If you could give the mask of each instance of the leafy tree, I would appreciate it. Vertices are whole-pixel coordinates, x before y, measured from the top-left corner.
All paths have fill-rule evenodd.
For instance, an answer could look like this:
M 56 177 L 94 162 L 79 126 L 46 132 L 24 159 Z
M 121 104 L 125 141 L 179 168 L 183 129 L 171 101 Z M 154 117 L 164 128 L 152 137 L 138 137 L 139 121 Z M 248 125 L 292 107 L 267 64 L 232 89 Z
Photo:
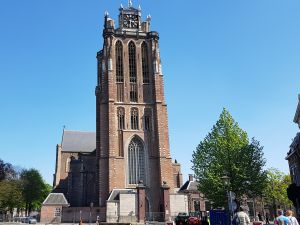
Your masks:
M 52 186 L 47 183 L 43 183 L 45 184 L 43 191 L 42 189 L 42 195 L 40 199 L 40 200 L 33 202 L 33 208 L 36 209 L 40 209 L 43 201 L 45 200 L 48 195 L 52 190 Z
M 49 186 L 43 181 L 42 177 L 39 172 L 35 169 L 30 169 L 28 170 L 24 170 L 21 174 L 20 178 L 22 182 L 22 188 L 23 196 L 25 203 L 26 211 L 29 215 L 33 208 L 39 207 L 49 192 Z
M 265 187 L 263 195 L 265 200 L 268 205 L 272 206 L 274 215 L 276 214 L 276 210 L 278 206 L 290 207 L 292 203 L 288 198 L 287 193 L 287 189 L 288 187 L 291 183 L 291 179 L 289 175 L 287 175 L 275 168 L 271 168 L 267 170 L 267 180 L 265 184 Z
M 12 179 L 16 177 L 16 173 L 13 166 L 9 163 L 5 163 L 4 161 L 0 159 L 0 181 L 2 181 L 6 179 Z
M 0 209 L 2 209 L 4 211 L 10 211 L 10 213 L 12 213 L 14 208 L 18 208 L 19 209 L 22 207 L 23 203 L 22 191 L 20 181 L 16 180 L 4 180 L 0 182 Z
M 230 190 L 236 193 L 237 199 L 240 200 L 245 195 L 249 197 L 260 195 L 263 189 L 266 177 L 266 173 L 263 169 L 265 162 L 262 151 L 263 147 L 260 146 L 259 142 L 254 139 L 249 142 L 247 133 L 240 128 L 226 109 L 223 109 L 218 121 L 213 127 L 211 131 L 198 146 L 193 153 L 192 168 L 194 170 L 196 179 L 199 183 L 199 189 L 207 198 L 213 202 L 215 206 L 226 206 L 227 201 L 226 194 L 226 189 Z M 230 179 L 230 184 L 226 187 L 222 180 L 223 175 L 227 175 Z

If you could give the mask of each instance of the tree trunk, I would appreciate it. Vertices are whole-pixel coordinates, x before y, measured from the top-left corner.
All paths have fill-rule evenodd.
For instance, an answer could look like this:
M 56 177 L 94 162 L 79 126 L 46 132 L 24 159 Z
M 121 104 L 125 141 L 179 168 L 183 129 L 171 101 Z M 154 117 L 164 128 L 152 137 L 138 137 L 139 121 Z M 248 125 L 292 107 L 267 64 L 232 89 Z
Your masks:
M 29 215 L 27 214 L 28 212 L 28 203 L 26 201 L 25 206 L 25 216 Z
M 28 216 L 29 216 L 32 210 L 32 203 L 30 201 L 28 209 Z
M 276 208 L 277 210 L 276 205 L 275 198 L 273 198 L 273 217 L 275 220 L 276 216 Z

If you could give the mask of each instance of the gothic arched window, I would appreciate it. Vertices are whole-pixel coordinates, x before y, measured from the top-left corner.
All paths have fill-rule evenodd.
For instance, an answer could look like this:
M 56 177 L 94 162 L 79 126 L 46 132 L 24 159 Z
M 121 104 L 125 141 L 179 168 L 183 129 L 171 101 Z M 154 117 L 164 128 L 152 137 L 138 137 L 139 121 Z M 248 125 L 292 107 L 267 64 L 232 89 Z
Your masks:
M 136 62 L 136 47 L 132 40 L 128 45 L 129 61 L 129 72 L 130 82 L 132 83 L 136 83 L 137 79 Z
M 131 129 L 136 130 L 140 129 L 139 128 L 139 124 L 138 119 L 139 121 L 138 109 L 136 108 L 132 108 L 131 111 Z
M 123 102 L 124 100 L 124 81 L 123 62 L 123 47 L 122 42 L 118 40 L 116 43 L 115 48 L 116 67 L 116 74 L 117 92 L 117 101 L 119 102 Z
M 118 115 L 118 129 L 120 130 L 124 130 L 125 128 L 125 112 L 124 108 L 120 108 L 122 107 L 118 108 L 117 117 Z
M 142 69 L 143 79 L 143 83 L 149 83 L 149 74 L 148 57 L 148 51 L 147 44 L 144 42 L 143 42 L 141 47 L 142 51 Z
M 123 46 L 121 42 L 122 41 L 117 41 L 115 46 L 115 50 L 116 66 L 116 81 L 119 82 L 124 82 L 123 69 Z
M 134 137 L 131 141 L 128 147 L 128 183 L 131 184 L 138 184 L 140 180 L 146 181 L 145 180 L 145 154 L 144 147 L 142 142 L 139 138 L 135 137 Z
M 133 41 L 131 41 L 128 46 L 129 60 L 129 72 L 130 90 L 130 101 L 132 102 L 136 102 L 138 101 L 137 88 L 137 79 L 136 60 L 136 47 Z

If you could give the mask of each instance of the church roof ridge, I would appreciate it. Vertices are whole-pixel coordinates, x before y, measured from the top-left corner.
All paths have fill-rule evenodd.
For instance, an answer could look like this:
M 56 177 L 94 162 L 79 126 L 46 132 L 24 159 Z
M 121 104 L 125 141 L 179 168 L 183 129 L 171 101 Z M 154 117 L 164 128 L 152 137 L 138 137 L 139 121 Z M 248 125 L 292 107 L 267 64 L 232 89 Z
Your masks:
M 65 130 L 63 132 L 62 144 L 61 142 L 62 150 L 64 152 L 93 152 L 96 148 L 96 132 L 85 131 Z
M 65 129 L 64 132 L 70 132 L 77 133 L 75 132 L 80 133 L 95 133 L 95 131 L 80 130 L 69 130 Z

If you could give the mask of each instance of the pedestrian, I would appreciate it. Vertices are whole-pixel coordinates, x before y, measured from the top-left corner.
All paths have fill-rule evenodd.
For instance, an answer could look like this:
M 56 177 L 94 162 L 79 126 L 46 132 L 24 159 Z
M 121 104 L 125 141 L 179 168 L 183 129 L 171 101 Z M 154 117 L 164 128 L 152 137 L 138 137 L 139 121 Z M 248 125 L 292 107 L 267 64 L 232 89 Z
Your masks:
M 299 225 L 297 220 L 293 215 L 293 214 L 292 210 L 287 210 L 286 213 L 286 215 L 289 219 L 291 223 L 291 225 Z
M 260 213 L 260 212 L 257 214 L 258 218 L 259 221 L 263 221 L 262 215 Z
M 239 225 L 249 225 L 250 223 L 250 219 L 248 215 L 244 211 L 243 207 L 240 207 L 239 210 L 234 216 L 232 224 Z
M 291 225 L 291 223 L 288 217 L 287 217 L 283 215 L 283 211 L 282 209 L 278 209 L 277 211 L 277 215 L 278 215 L 274 221 L 274 224 L 277 225 Z
M 267 212 L 266 214 L 266 224 L 270 224 L 269 218 L 269 214 Z
M 100 221 L 99 215 L 97 215 L 96 222 L 97 225 L 99 225 L 99 221 Z
M 209 225 L 208 219 L 207 216 L 204 216 L 201 221 L 201 225 Z

